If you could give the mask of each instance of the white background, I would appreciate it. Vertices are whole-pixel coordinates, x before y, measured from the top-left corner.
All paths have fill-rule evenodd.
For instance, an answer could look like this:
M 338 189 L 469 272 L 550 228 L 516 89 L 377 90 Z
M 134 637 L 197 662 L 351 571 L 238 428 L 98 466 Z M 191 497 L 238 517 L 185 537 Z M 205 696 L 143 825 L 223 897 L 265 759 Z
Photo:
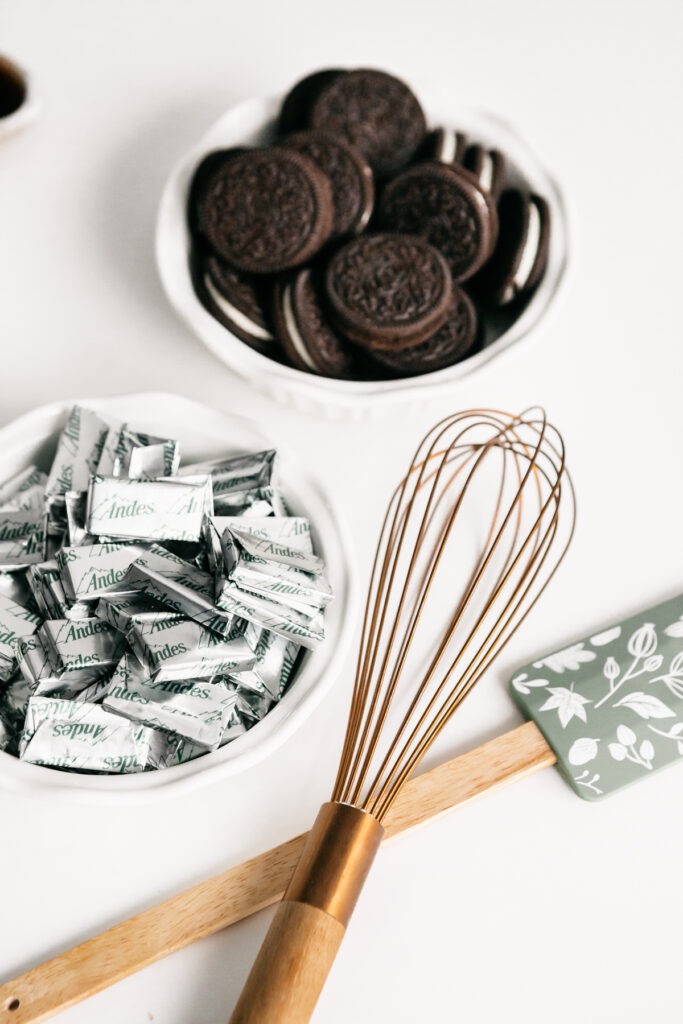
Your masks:
M 520 0 L 313 3 L 230 3 L 206 0 L 3 0 L 0 4 L 0 47 L 33 68 L 45 104 L 38 124 L 0 147 L 0 422 L 55 399 L 159 387 L 253 416 L 308 457 L 352 526 L 359 565 L 368 567 L 380 510 L 417 437 L 445 411 L 486 404 L 513 410 L 541 401 L 565 434 L 579 495 L 580 522 L 571 555 L 551 591 L 447 733 L 441 754 L 450 756 L 519 722 L 505 687 L 512 670 L 536 655 L 676 593 L 683 577 L 681 450 L 681 54 L 683 7 L 674 0 L 545 3 Z M 498 111 L 513 121 L 563 182 L 570 200 L 576 241 L 571 282 L 560 307 L 529 344 L 454 388 L 451 396 L 421 411 L 369 426 L 316 423 L 254 394 L 214 360 L 171 314 L 156 278 L 151 244 L 157 199 L 170 166 L 226 107 L 253 94 L 283 89 L 310 68 L 336 64 L 385 66 L 413 80 L 447 83 L 458 101 Z M 434 824 L 382 852 L 315 1015 L 316 1024 L 395 1022 L 661 1022 L 680 1018 L 681 885 L 681 769 L 673 769 L 600 805 L 580 802 L 551 769 Z M 147 807 L 97 808 L 0 793 L 0 975 L 4 979 L 127 915 L 306 828 L 328 791 L 343 727 L 347 676 L 294 738 L 265 764 L 234 781 Z M 62 1015 L 63 1024 L 211 1024 L 226 1021 L 270 918 L 268 911 L 174 956 Z

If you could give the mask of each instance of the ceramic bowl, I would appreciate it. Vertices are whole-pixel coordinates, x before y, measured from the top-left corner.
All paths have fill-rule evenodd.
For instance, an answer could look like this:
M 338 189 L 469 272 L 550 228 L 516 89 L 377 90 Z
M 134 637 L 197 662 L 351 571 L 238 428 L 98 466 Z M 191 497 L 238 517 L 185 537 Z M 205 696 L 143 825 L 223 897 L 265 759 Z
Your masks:
M 39 109 L 39 102 L 36 96 L 32 76 L 22 67 L 6 55 L 0 54 L 0 75 L 10 78 L 23 90 L 23 99 L 20 105 L 10 113 L 0 118 L 0 141 L 12 135 L 30 123 L 37 116 Z
M 357 613 L 357 590 L 348 534 L 323 488 L 295 457 L 248 419 L 222 413 L 181 397 L 165 394 L 141 394 L 103 399 L 78 399 L 79 403 L 129 422 L 138 430 L 179 439 L 183 462 L 272 447 L 278 449 L 280 486 L 292 513 L 309 517 L 316 551 L 323 556 L 335 596 L 326 613 L 326 640 L 314 651 L 306 651 L 294 682 L 280 702 L 247 733 L 218 750 L 181 765 L 145 773 L 117 776 L 101 776 L 59 771 L 27 763 L 0 751 L 0 785 L 29 790 L 59 790 L 64 793 L 103 799 L 124 795 L 128 798 L 174 793 L 207 780 L 234 776 L 269 755 L 307 718 L 336 680 L 349 647 Z M 62 402 L 37 409 L 0 430 L 0 481 L 34 461 L 48 469 L 60 431 L 73 402 Z
M 450 367 L 418 377 L 381 381 L 344 381 L 309 374 L 276 362 L 252 349 L 218 322 L 203 306 L 194 292 L 189 267 L 190 238 L 187 226 L 186 207 L 189 184 L 197 164 L 211 150 L 239 145 L 263 145 L 272 140 L 281 98 L 260 98 L 246 101 L 227 111 L 174 167 L 163 190 L 157 219 L 156 240 L 156 260 L 162 284 L 171 305 L 214 355 L 244 379 L 277 400 L 287 403 L 304 412 L 313 412 L 328 418 L 375 418 L 400 403 L 424 404 L 445 392 L 452 394 L 457 382 L 520 344 L 541 322 L 555 300 L 565 274 L 569 248 L 566 206 L 559 184 L 512 126 L 494 115 L 454 105 L 449 95 L 419 90 L 430 123 L 457 127 L 471 137 L 503 151 L 522 179 L 550 204 L 552 227 L 549 260 L 544 278 L 520 316 L 493 341 L 474 355 Z

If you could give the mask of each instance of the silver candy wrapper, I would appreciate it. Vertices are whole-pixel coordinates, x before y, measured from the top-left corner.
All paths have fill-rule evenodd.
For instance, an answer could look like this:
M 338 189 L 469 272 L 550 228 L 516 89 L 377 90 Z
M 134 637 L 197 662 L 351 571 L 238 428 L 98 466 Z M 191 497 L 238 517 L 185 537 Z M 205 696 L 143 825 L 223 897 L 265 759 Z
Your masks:
M 18 667 L 32 695 L 51 695 L 64 689 L 65 684 L 50 655 L 50 650 L 46 648 L 39 635 L 33 635 L 20 638 L 16 646 Z
M 66 594 L 62 582 L 62 577 L 55 559 L 30 567 L 28 574 L 29 582 L 35 603 L 43 617 L 55 619 L 62 618 L 73 618 L 77 619 L 86 618 L 91 614 L 91 606 L 85 601 L 75 601 L 71 596 Z
M 229 562 L 231 569 L 217 575 L 218 594 L 233 585 L 244 591 L 268 598 L 312 617 L 332 600 L 332 591 L 326 579 L 273 560 L 267 561 L 249 554 L 235 539 L 236 535 L 228 530 L 222 534 L 221 543 L 225 555 L 224 562 Z
M 17 674 L 7 685 L 2 695 L 2 710 L 7 720 L 13 725 L 17 726 L 16 731 L 20 731 L 18 727 L 23 723 L 26 714 L 29 701 L 32 695 L 32 691 L 30 686 L 21 674 Z
M 174 440 L 155 437 L 144 433 L 131 430 L 126 424 L 118 428 L 113 428 L 108 432 L 98 464 L 96 474 L 100 476 L 123 477 L 146 480 L 175 475 L 179 467 L 180 453 L 178 442 Z
M 125 638 L 104 621 L 94 618 L 80 621 L 67 619 L 46 621 L 40 628 L 39 635 L 47 654 L 64 686 L 75 689 L 81 688 L 110 673 L 120 658 Z
M 52 560 L 65 542 L 67 538 L 67 527 L 58 526 L 48 518 L 45 554 L 45 560 Z M 59 496 L 59 501 L 65 514 L 64 503 L 64 496 Z M 47 499 L 48 509 L 53 499 Z
M 54 460 L 47 480 L 46 491 L 48 496 L 63 495 L 68 491 L 86 491 L 90 476 L 96 472 L 104 444 L 111 425 L 91 410 L 76 405 L 71 410 L 65 426 L 60 436 Z
M 321 559 L 314 555 L 308 521 L 300 517 L 253 519 L 240 517 L 214 518 L 209 521 L 208 554 L 216 575 L 217 605 L 224 610 L 266 627 L 276 633 L 309 647 L 315 647 L 324 637 L 322 609 L 331 599 L 331 589 L 322 575 L 324 566 Z
M 180 469 L 180 475 L 185 476 L 193 474 L 210 474 L 214 497 L 226 495 L 230 492 L 242 492 L 269 486 L 273 479 L 276 456 L 275 450 L 265 450 L 260 452 L 210 460 L 189 465 Z
M 234 680 L 242 685 L 246 685 L 253 689 L 263 689 L 276 701 L 280 699 L 285 691 L 301 649 L 299 644 L 252 623 L 247 623 L 244 633 L 244 639 L 256 658 L 256 663 L 251 673 L 244 673 Z
M 138 593 L 129 594 L 114 594 L 104 595 L 98 603 L 96 612 L 97 616 L 107 622 L 120 632 L 127 633 L 132 626 L 138 624 L 175 622 L 182 618 L 179 613 L 169 610 L 157 601 Z
M 17 644 L 22 637 L 32 634 L 37 629 L 39 621 L 35 615 L 21 606 L 17 605 L 5 598 L 0 598 L 0 682 L 6 682 L 10 680 L 17 667 Z
M 229 614 L 246 619 L 296 643 L 309 648 L 315 648 L 324 638 L 324 624 L 323 615 L 320 611 L 312 617 L 283 604 L 246 592 L 235 586 L 226 583 L 217 603 L 219 607 Z
M 273 705 L 274 701 L 270 695 L 261 691 L 260 689 L 243 685 L 237 689 L 238 700 L 237 707 L 240 712 L 242 719 L 253 724 L 263 719 Z
M 43 511 L 47 475 L 33 464 L 26 469 L 15 475 L 0 486 L 0 508 L 11 508 L 23 510 L 32 509 Z
M 185 679 L 200 680 L 248 670 L 255 664 L 255 656 L 242 637 L 231 640 L 226 640 L 195 622 L 181 618 L 177 621 L 156 621 L 134 624 L 128 633 L 127 638 L 135 654 L 152 678 L 159 681 Z
M 29 703 L 25 728 L 20 747 L 22 760 L 55 768 L 112 773 L 130 773 L 142 771 L 150 764 L 150 754 L 156 739 L 154 731 L 111 713 L 99 706 L 78 701 L 68 701 L 52 698 L 32 697 Z
M 136 667 L 132 658 L 127 655 L 115 673 L 103 702 L 103 707 L 143 724 L 177 733 L 205 747 L 215 747 L 220 743 L 228 717 L 236 701 L 236 691 L 224 683 L 198 680 L 152 680 L 146 676 L 144 668 Z
M 180 468 L 177 442 L 149 435 L 75 406 L 59 439 L 54 464 L 47 476 L 34 465 L 0 485 L 0 748 L 57 768 L 99 772 L 139 771 L 179 764 L 233 741 L 262 719 L 286 690 L 301 650 L 322 638 L 323 611 L 331 595 L 305 519 L 291 516 L 274 482 L 275 451 L 268 450 Z
M 158 742 L 154 746 L 150 754 L 150 767 L 157 769 L 166 768 L 185 763 L 207 753 L 207 747 L 196 743 L 186 737 L 173 733 L 157 732 Z
M 120 589 L 120 585 L 128 569 L 135 559 L 146 552 L 146 546 L 128 543 L 114 542 L 112 543 L 99 543 L 78 547 L 65 547 L 58 553 L 57 563 L 66 594 L 72 600 L 93 601 L 105 594 Z
M 295 568 L 315 576 L 321 575 L 324 570 L 324 561 L 314 553 L 308 520 L 302 517 L 269 517 L 262 519 L 247 517 L 234 517 L 221 521 L 229 531 L 232 541 L 245 551 L 254 561 L 271 562 Z M 239 557 L 236 551 L 229 560 L 226 569 L 229 574 L 232 567 L 230 561 Z
M 11 745 L 13 741 L 13 731 L 10 727 L 9 723 L 5 721 L 0 712 L 0 751 L 6 751 Z
M 38 614 L 24 602 L 15 601 L 0 592 L 0 621 L 4 611 L 30 625 L 24 632 L 28 633 L 37 628 L 42 621 L 42 617 Z
M 68 540 L 68 545 L 73 547 L 97 544 L 97 538 L 88 532 L 85 525 L 87 504 L 87 492 L 69 491 L 64 496 L 67 525 L 66 533 Z
M 109 684 L 109 672 L 84 687 L 82 680 L 74 679 L 58 670 L 53 663 L 53 657 L 38 635 L 34 634 L 19 641 L 17 645 L 17 661 L 19 670 L 25 680 L 30 696 L 56 696 L 78 700 L 86 700 L 94 704 L 104 694 Z
M 61 590 L 61 595 L 65 610 L 66 601 L 60 579 L 60 575 L 56 560 L 51 560 L 31 567 L 27 573 L 27 577 L 34 601 L 41 615 L 47 618 L 51 617 L 55 618 L 63 616 L 63 610 L 54 606 L 50 585 L 52 581 L 58 582 Z
M 44 560 L 46 556 L 47 530 L 47 519 L 42 509 L 30 508 L 26 509 L 0 508 L 0 572 L 21 569 Z
M 229 635 L 233 622 L 233 616 L 216 607 L 214 600 L 214 581 L 212 576 L 157 545 L 153 545 L 150 550 L 138 558 L 126 573 L 118 587 L 123 592 L 135 592 L 157 600 L 225 637 Z
M 219 746 L 222 747 L 247 732 L 253 722 L 247 720 L 240 710 L 240 702 L 237 698 L 234 705 L 231 709 L 225 724 L 223 734 L 220 741 Z
M 86 528 L 90 533 L 114 537 L 144 540 L 171 540 L 196 541 L 200 539 L 205 516 L 213 512 L 210 476 L 196 476 L 181 478 L 163 478 L 149 481 L 94 476 L 89 483 Z
M 214 495 L 214 511 L 217 516 L 246 516 L 251 517 L 290 516 L 285 502 L 280 493 L 271 486 L 267 486 L 237 491 L 229 491 L 222 494 Z
M 105 676 L 72 695 L 72 700 L 95 704 L 100 703 L 105 695 L 108 691 L 111 680 Z M 63 690 L 58 692 L 61 696 L 64 692 Z
M 310 614 L 326 605 L 332 598 L 331 588 L 321 574 L 322 565 L 309 550 L 311 544 L 309 532 L 301 534 L 283 544 L 276 538 L 290 530 L 308 522 L 298 518 L 267 520 L 255 519 L 246 521 L 244 517 L 209 517 L 206 528 L 207 556 L 216 578 L 217 596 L 222 592 L 224 580 L 272 599 L 281 601 L 305 612 L 310 608 Z M 316 571 L 291 564 L 298 554 L 298 543 L 303 545 L 303 555 Z M 266 557 L 263 552 L 268 544 L 274 548 Z M 264 528 L 264 523 L 273 524 L 270 530 Z
M 27 607 L 33 606 L 36 603 L 28 580 L 27 571 L 16 571 L 14 572 L 0 572 L 0 594 L 14 603 Z
M 231 573 L 229 582 L 234 584 L 241 590 L 268 598 L 312 616 L 331 601 L 332 593 L 329 584 L 321 577 L 315 577 L 292 568 L 279 566 L 275 563 L 254 563 L 248 556 L 242 558 Z

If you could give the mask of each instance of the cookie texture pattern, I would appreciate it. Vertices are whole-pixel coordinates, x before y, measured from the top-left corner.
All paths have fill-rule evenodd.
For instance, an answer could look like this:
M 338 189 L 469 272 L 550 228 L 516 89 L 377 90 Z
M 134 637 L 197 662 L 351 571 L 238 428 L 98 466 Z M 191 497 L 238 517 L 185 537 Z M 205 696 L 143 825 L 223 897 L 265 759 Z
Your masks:
M 237 268 L 255 273 L 270 273 L 300 265 L 315 254 L 331 233 L 333 220 L 332 192 L 329 180 L 312 161 L 302 154 L 283 148 L 251 151 L 234 158 L 219 167 L 208 182 L 200 206 L 200 224 L 202 232 L 215 252 Z
M 372 171 L 363 156 L 356 148 L 326 132 L 300 132 L 285 138 L 285 145 L 305 154 L 329 177 L 331 185 L 334 209 L 334 222 L 333 235 L 338 236 L 361 231 L 366 227 L 372 213 L 374 194 Z
M 368 160 L 377 176 L 385 177 L 397 172 L 411 160 L 424 138 L 426 131 L 426 121 L 420 103 L 410 88 L 398 78 L 377 70 L 361 69 L 337 76 L 321 90 L 311 108 L 310 127 L 325 130 L 339 135 L 358 148 Z
M 467 171 L 458 171 L 444 165 L 423 164 L 410 169 L 389 183 L 384 193 L 380 211 L 380 222 L 385 229 L 423 236 L 447 258 L 455 281 L 460 282 L 473 275 L 483 264 L 491 252 L 497 232 L 497 219 L 494 206 Z
M 364 344 L 393 347 L 422 340 L 439 327 L 447 318 L 452 296 L 452 283 L 448 267 L 439 252 L 421 239 L 400 235 L 378 234 L 359 237 L 339 250 L 329 265 L 326 280 L 328 296 L 334 313 L 350 337 Z
M 447 367 L 470 354 L 476 345 L 478 333 L 478 322 L 476 310 L 472 302 L 465 292 L 455 286 L 452 304 L 447 321 L 427 340 L 411 347 L 395 350 L 377 350 L 372 353 L 374 361 L 397 376 L 410 376 L 419 375 Z

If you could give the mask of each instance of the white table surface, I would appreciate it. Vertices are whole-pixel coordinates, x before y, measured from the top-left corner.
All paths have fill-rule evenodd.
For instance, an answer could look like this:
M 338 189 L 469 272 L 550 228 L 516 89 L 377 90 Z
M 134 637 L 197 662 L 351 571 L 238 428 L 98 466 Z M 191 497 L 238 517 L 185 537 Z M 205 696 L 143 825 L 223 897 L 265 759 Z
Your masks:
M 440 754 L 453 755 L 519 722 L 505 687 L 511 671 L 529 658 L 675 593 L 683 580 L 681 449 L 681 111 L 683 6 L 671 0 L 554 3 L 427 0 L 411 5 L 363 0 L 242 4 L 205 0 L 0 0 L 0 47 L 33 69 L 45 104 L 39 123 L 0 148 L 0 424 L 53 399 L 157 387 L 255 417 L 307 456 L 342 508 L 354 534 L 359 565 L 368 566 L 379 510 L 417 438 L 442 412 L 484 404 L 515 410 L 541 401 L 565 433 L 580 502 L 579 527 L 569 559 L 546 598 L 447 733 Z M 367 63 L 396 70 L 409 79 L 447 82 L 459 100 L 496 110 L 513 120 L 563 181 L 572 206 L 576 242 L 572 278 L 560 307 L 528 346 L 455 387 L 451 396 L 427 409 L 370 426 L 315 423 L 250 391 L 209 355 L 168 309 L 156 276 L 151 243 L 158 195 L 171 164 L 228 105 L 247 96 L 282 89 L 309 68 Z M 671 769 L 599 806 L 579 801 L 551 769 L 432 825 L 382 852 L 316 1012 L 316 1024 L 358 1022 L 614 1022 L 668 1021 L 680 1018 L 682 769 Z M 4 979 L 137 910 L 304 829 L 329 788 L 342 728 L 347 678 L 277 755 L 238 779 L 148 807 L 105 809 L 0 793 L 0 976 Z M 269 921 L 266 911 L 133 977 L 59 1017 L 66 1024 L 216 1024 L 227 1019 Z

